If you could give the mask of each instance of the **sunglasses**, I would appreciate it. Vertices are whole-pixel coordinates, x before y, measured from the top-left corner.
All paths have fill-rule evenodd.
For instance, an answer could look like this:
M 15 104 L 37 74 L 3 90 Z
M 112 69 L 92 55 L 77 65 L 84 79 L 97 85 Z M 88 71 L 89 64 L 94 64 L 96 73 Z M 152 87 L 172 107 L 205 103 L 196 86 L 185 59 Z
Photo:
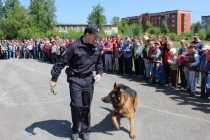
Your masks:
M 156 45 L 161 45 L 158 43 L 153 43 Z

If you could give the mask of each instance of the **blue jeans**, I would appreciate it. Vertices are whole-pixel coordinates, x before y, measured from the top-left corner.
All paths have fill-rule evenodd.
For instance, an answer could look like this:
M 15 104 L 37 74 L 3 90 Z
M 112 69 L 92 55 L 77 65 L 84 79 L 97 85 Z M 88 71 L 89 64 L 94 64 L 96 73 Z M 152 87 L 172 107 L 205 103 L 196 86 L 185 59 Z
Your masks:
M 186 67 L 184 67 L 185 79 L 186 77 L 187 85 L 187 89 L 191 91 L 189 92 L 193 93 L 191 94 L 195 93 L 196 89 L 197 77 L 197 72 L 192 70 L 190 70 Z
M 112 70 L 112 54 L 107 54 L 103 55 L 105 56 L 105 70 L 111 72 Z

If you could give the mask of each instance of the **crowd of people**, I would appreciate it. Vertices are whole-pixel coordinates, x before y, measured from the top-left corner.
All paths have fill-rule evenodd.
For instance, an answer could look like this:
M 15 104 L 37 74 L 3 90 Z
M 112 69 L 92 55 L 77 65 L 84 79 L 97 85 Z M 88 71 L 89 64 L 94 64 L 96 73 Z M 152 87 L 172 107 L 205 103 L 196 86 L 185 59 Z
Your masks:
M 145 36 L 142 38 L 125 38 L 121 39 L 114 37 L 103 40 L 101 44 L 103 44 L 104 65 L 107 72 L 119 72 L 120 74 L 133 75 L 131 74 L 142 75 L 148 81 L 159 84 L 166 84 L 171 86 L 175 88 L 183 88 L 188 92 L 190 96 L 196 96 L 196 87 L 200 78 L 201 87 L 200 98 L 209 98 L 209 77 L 208 73 L 210 70 L 210 46 L 206 45 L 196 36 L 194 36 L 191 42 L 185 41 L 187 40 L 182 40 L 179 42 L 181 47 L 177 47 L 175 43 L 171 41 L 168 37 L 164 36 L 159 38 Z
M 196 88 L 200 78 L 200 85 L 201 89 L 199 97 L 207 99 L 210 95 L 210 75 L 207 74 L 210 72 L 210 47 L 206 45 L 196 36 L 194 36 L 191 42 L 184 40 L 179 41 L 181 47 L 179 47 L 166 36 L 156 38 L 151 36 L 146 35 L 142 37 L 132 37 L 134 38 L 126 37 L 112 36 L 101 39 L 97 42 L 99 47 L 100 47 L 103 58 L 105 72 L 110 73 L 115 73 L 123 75 L 140 75 L 145 78 L 146 81 L 162 85 L 169 85 L 175 88 L 183 88 L 188 92 L 190 96 L 196 96 Z M 0 41 L 0 59 L 21 58 L 27 59 L 29 58 L 38 59 L 45 62 L 54 63 L 60 60 L 61 56 L 64 51 L 73 41 L 58 39 L 60 38 L 53 38 L 55 39 L 33 40 L 16 41 L 14 40 L 11 41 L 5 40 Z
M 56 63 L 60 59 L 61 55 L 64 51 L 67 46 L 72 43 L 72 42 L 68 40 L 64 40 L 57 38 L 53 39 L 49 39 L 37 40 L 1 40 L 0 43 L 0 59 L 10 59 L 14 58 L 21 59 L 36 59 L 40 60 L 44 62 L 52 63 Z

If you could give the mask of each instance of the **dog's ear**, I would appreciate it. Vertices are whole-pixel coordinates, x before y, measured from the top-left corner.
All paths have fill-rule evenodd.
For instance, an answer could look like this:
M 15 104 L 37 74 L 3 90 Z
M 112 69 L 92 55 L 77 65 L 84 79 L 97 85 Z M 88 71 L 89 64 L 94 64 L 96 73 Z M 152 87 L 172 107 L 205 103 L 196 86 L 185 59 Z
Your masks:
M 120 91 L 120 87 L 118 86 L 116 82 L 115 81 L 114 88 L 115 89 L 117 89 L 117 91 Z
M 114 85 L 114 89 L 118 88 L 117 87 L 117 83 L 115 81 Z

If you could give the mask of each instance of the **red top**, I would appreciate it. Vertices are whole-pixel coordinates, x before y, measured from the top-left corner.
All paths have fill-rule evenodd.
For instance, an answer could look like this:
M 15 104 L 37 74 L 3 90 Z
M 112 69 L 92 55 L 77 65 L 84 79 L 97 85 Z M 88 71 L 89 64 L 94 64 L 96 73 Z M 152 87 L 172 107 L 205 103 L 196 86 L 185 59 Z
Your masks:
M 162 51 L 162 59 L 164 64 L 168 64 L 168 60 L 172 59 L 171 58 L 170 50 L 167 48 L 167 45 L 164 45 Z

